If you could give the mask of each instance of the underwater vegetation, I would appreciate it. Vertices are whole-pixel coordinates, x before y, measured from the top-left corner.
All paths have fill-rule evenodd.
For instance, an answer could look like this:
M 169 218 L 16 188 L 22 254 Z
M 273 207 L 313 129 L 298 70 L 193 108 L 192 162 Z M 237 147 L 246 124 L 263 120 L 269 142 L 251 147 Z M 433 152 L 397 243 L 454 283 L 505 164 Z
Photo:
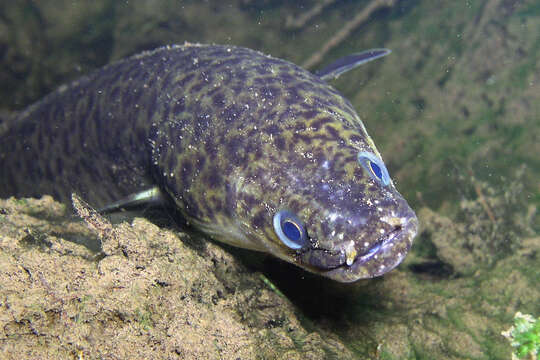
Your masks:
M 512 354 L 512 359 L 526 359 L 536 360 L 537 356 L 540 352 L 540 318 L 536 319 L 531 315 L 517 312 L 514 317 L 514 325 L 509 329 L 503 332 L 502 335 L 510 341 L 514 351 Z

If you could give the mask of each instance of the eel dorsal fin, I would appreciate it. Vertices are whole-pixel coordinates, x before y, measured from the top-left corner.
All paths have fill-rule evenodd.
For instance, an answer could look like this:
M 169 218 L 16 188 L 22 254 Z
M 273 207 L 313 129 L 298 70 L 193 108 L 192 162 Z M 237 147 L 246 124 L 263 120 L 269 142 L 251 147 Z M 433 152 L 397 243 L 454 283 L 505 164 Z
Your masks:
M 321 70 L 314 73 L 320 77 L 320 78 L 326 81 L 338 78 L 342 74 L 370 61 L 383 57 L 391 53 L 391 50 L 383 48 L 378 49 L 370 49 L 362 52 L 349 55 L 335 61 Z

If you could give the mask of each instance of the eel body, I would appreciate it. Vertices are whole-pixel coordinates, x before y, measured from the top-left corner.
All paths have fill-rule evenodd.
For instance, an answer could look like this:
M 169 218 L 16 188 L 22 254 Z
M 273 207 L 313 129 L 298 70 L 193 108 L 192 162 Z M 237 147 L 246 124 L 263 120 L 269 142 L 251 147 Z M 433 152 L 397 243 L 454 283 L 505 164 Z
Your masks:
M 103 207 L 134 194 L 156 194 L 176 208 L 185 219 L 212 238 L 240 247 L 266 252 L 313 272 L 343 282 L 382 275 L 399 264 L 408 252 L 418 228 L 417 217 L 393 185 L 379 153 L 349 101 L 323 80 L 329 76 L 315 75 L 291 63 L 240 47 L 188 44 L 157 49 L 112 64 L 57 90 L 21 113 L 0 136 L 0 197 L 50 195 L 67 203 L 74 191 L 95 207 Z

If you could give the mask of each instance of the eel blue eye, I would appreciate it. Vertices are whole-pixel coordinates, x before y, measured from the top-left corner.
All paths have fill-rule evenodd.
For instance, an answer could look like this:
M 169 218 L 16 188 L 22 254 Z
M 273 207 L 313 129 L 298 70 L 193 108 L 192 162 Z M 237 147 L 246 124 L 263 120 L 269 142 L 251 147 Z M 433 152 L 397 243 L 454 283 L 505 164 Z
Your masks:
M 375 163 L 374 162 L 370 162 L 370 164 L 369 164 L 373 173 L 378 179 L 382 180 L 382 171 L 379 166 Z
M 359 152 L 358 156 L 358 160 L 360 164 L 370 175 L 375 181 L 380 182 L 384 186 L 390 185 L 390 178 L 387 170 L 383 162 L 376 156 L 372 153 L 366 152 Z
M 287 220 L 282 225 L 282 230 L 285 236 L 292 241 L 296 243 L 297 242 L 301 239 L 301 232 L 297 224 Z
M 287 210 L 281 210 L 274 215 L 273 222 L 274 229 L 279 239 L 289 248 L 297 250 L 307 245 L 307 234 L 301 221 L 294 214 Z

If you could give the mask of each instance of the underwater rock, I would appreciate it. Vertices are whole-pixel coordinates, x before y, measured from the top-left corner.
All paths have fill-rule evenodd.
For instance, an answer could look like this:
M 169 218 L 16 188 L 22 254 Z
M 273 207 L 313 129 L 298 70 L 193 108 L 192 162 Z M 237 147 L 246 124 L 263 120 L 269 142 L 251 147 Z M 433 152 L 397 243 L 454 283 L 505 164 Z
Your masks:
M 199 247 L 191 247 L 185 234 L 163 229 L 141 218 L 111 226 L 114 236 L 104 236 L 102 241 L 109 254 L 95 253 L 74 241 L 99 241 L 93 231 L 65 210 L 64 206 L 46 196 L 40 199 L 16 199 L 0 200 L 0 335 L 3 358 L 139 358 L 171 357 L 216 359 L 221 358 L 273 358 L 324 359 L 329 358 L 352 359 L 353 355 L 336 336 L 322 331 L 307 330 L 297 316 L 293 305 L 264 283 L 259 273 L 252 273 L 223 249 L 210 242 L 201 242 Z M 114 238 L 117 243 L 106 244 Z

